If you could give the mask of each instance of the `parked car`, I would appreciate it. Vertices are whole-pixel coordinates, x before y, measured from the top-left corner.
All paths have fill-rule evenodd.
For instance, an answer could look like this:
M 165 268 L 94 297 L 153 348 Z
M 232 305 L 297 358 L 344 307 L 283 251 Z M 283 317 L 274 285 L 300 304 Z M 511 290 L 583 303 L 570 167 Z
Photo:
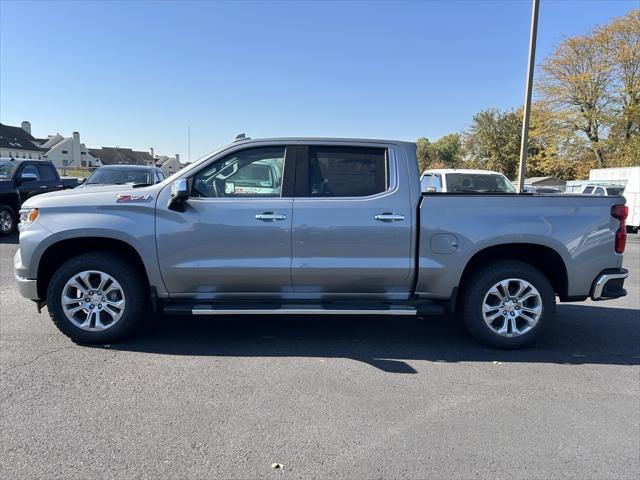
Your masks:
M 616 196 L 623 195 L 625 187 L 621 185 L 608 185 L 588 184 L 581 187 L 577 192 L 584 195 L 614 195 Z
M 490 193 L 515 193 L 516 191 L 510 181 L 502 174 L 498 172 L 484 170 L 462 169 L 433 169 L 424 171 L 420 179 L 422 192 L 467 193 L 471 192 Z
M 132 165 L 106 165 L 96 169 L 83 183 L 80 187 L 87 187 L 101 185 L 122 185 L 126 184 L 147 185 L 152 185 L 160 182 L 164 180 L 165 176 L 161 169 L 154 166 Z
M 190 165 L 159 184 L 139 188 L 123 185 L 52 193 L 29 199 L 21 212 L 20 244 L 13 263 L 20 294 L 47 308 L 55 325 L 76 342 L 109 343 L 123 339 L 142 322 L 146 308 L 171 314 L 212 315 L 424 315 L 445 310 L 459 312 L 469 332 L 483 342 L 496 347 L 515 348 L 532 343 L 547 331 L 554 318 L 556 301 L 602 300 L 626 295 L 623 284 L 629 273 L 621 267 L 626 238 L 624 198 L 613 196 L 557 195 L 534 196 L 511 193 L 421 193 L 415 144 L 397 141 L 293 138 L 237 141 Z M 238 189 L 235 178 L 250 178 L 263 182 L 275 174 L 272 192 Z M 273 165 L 274 169 L 254 168 L 258 165 Z
M 25 159 L 0 159 L 0 235 L 8 235 L 14 231 L 18 222 L 18 212 L 23 202 L 36 195 L 57 190 L 63 190 L 65 186 L 53 164 L 49 161 Z

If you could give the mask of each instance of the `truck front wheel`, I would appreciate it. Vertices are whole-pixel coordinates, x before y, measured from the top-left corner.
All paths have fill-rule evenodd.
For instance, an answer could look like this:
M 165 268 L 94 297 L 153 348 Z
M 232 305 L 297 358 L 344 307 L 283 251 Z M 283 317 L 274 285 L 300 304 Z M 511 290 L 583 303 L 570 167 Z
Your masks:
M 60 331 L 77 343 L 112 343 L 123 339 L 128 335 L 142 322 L 145 311 L 146 298 L 143 280 L 137 270 L 120 256 L 112 253 L 104 252 L 92 252 L 76 256 L 65 262 L 52 276 L 47 293 L 47 304 L 51 318 Z
M 534 342 L 541 337 L 550 326 L 555 315 L 555 297 L 553 289 L 547 278 L 537 269 L 526 263 L 514 260 L 497 262 L 481 268 L 476 271 L 464 290 L 461 311 L 465 327 L 475 338 L 490 346 L 504 349 L 521 348 Z
M 16 217 L 15 213 L 12 208 L 6 205 L 0 205 L 0 235 L 9 235 L 15 230 L 16 226 Z

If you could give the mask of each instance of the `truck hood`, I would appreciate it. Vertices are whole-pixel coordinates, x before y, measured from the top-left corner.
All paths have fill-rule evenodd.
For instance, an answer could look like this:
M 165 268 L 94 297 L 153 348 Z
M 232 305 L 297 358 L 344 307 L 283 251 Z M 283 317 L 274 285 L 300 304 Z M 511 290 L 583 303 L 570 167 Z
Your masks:
M 120 203 L 129 204 L 132 202 L 142 203 L 153 202 L 164 185 L 160 183 L 148 187 L 132 188 L 126 185 L 115 185 L 97 186 L 89 188 L 79 188 L 63 190 L 37 195 L 29 199 L 23 204 L 23 208 L 38 208 L 57 207 L 80 206 L 110 206 Z M 130 195 L 130 199 L 118 199 L 118 195 Z

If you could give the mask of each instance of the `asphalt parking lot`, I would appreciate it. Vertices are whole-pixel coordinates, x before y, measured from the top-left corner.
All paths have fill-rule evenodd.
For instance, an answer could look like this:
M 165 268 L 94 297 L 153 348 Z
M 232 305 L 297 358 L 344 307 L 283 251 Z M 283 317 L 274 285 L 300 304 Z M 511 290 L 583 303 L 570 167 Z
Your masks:
M 367 478 L 638 478 L 640 468 L 640 243 L 637 234 L 629 237 L 625 263 L 632 275 L 626 285 L 630 295 L 615 301 L 559 305 L 557 320 L 549 336 L 534 348 L 514 353 L 483 348 L 469 338 L 455 320 L 444 316 L 422 320 L 402 318 L 159 318 L 149 322 L 148 330 L 128 343 L 99 347 L 76 346 L 56 330 L 45 312 L 37 315 L 34 304 L 18 296 L 13 282 L 12 257 L 17 247 L 15 238 L 5 239 L 0 248 L 0 478 L 292 478 L 362 477 Z

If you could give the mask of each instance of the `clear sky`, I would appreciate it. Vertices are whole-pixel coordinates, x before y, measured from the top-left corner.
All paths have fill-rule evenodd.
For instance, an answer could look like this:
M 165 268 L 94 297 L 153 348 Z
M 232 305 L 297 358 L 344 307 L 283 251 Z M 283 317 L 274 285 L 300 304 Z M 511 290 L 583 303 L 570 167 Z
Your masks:
M 146 149 L 153 146 L 158 154 L 188 154 L 187 127 L 191 126 L 191 160 L 231 140 L 239 131 L 251 136 L 344 136 L 392 138 L 414 140 L 421 135 L 432 139 L 467 127 L 474 112 L 490 107 L 511 108 L 523 103 L 531 1 L 319 2 L 231 2 L 117 1 L 37 2 L 0 0 L 0 122 L 13 125 L 30 119 L 35 137 L 78 130 L 88 147 L 118 146 Z M 538 61 L 545 57 L 562 37 L 581 33 L 639 6 L 639 1 L 571 1 L 541 0 L 538 43 Z

